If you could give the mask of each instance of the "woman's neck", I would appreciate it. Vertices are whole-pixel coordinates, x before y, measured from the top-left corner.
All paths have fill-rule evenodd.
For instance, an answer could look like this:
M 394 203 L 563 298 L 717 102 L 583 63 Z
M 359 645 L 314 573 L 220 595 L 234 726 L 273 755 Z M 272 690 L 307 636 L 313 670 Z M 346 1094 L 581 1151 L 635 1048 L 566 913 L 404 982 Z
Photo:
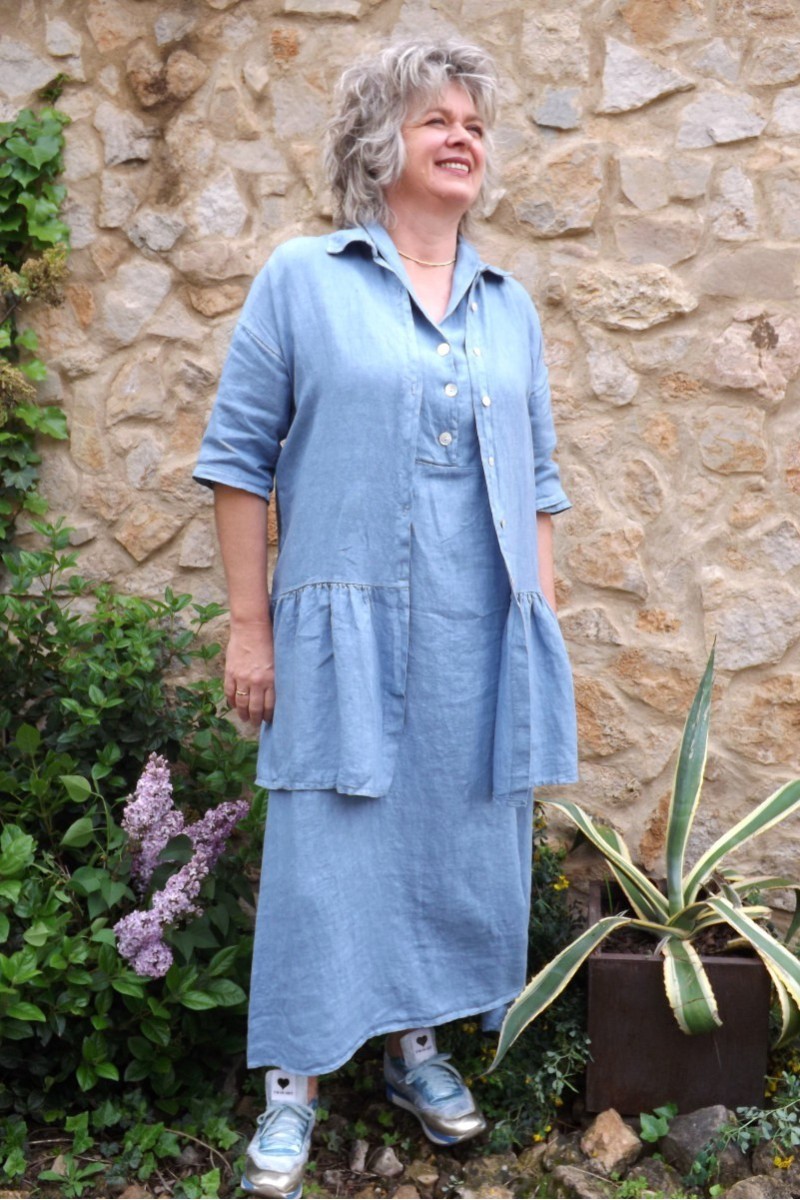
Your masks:
M 444 216 L 416 212 L 408 213 L 394 209 L 395 223 L 389 227 L 388 232 L 399 252 L 407 258 L 422 263 L 449 264 L 455 259 L 456 254 L 460 217 Z

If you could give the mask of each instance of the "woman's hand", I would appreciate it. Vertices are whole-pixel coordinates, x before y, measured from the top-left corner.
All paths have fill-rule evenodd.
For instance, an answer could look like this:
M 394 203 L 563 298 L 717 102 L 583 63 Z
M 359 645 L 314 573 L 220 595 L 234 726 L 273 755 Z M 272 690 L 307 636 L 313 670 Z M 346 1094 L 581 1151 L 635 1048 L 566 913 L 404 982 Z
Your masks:
M 271 625 L 269 621 L 234 621 L 231 626 L 225 666 L 224 687 L 226 698 L 231 708 L 235 710 L 240 718 L 258 727 L 262 720 L 272 721 L 275 703 L 274 676 L 274 651 Z

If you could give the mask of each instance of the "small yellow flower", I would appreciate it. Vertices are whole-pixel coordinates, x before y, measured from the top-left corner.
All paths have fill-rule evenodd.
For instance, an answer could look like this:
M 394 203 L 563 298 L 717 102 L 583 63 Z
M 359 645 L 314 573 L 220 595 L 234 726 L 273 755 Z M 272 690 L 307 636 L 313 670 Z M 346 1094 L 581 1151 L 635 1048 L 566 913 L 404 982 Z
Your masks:
M 478 1027 L 476 1023 L 472 1022 L 467 1022 L 462 1024 L 462 1028 L 463 1032 L 470 1034 L 474 1034 L 477 1030 Z
M 544 1128 L 544 1133 L 548 1133 L 552 1130 L 552 1126 L 551 1124 L 547 1124 Z
M 562 874 L 552 883 L 553 890 L 558 892 L 559 891 L 565 890 L 570 887 L 569 880 Z
M 535 1143 L 541 1143 L 544 1139 L 544 1134 L 540 1132 L 537 1132 L 532 1135 L 532 1141 Z
M 794 1160 L 794 1155 L 790 1155 L 783 1157 L 777 1154 L 773 1159 L 774 1166 L 780 1169 L 788 1169 L 792 1164 Z
M 532 1078 L 530 1075 L 526 1075 L 525 1078 L 525 1084 L 528 1085 L 532 1082 Z
M 466 1077 L 464 1081 L 467 1087 L 471 1087 L 473 1083 L 473 1081 L 472 1077 Z
M 554 1107 L 558 1108 L 562 1107 L 564 1102 L 562 1097 L 558 1096 L 554 1098 Z

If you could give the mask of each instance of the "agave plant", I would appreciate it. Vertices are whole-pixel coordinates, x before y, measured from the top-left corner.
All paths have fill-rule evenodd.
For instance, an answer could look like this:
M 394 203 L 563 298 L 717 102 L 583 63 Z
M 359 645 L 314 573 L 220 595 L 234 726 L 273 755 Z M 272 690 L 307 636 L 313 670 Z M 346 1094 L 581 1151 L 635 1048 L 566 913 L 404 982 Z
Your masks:
M 669 811 L 666 844 L 666 887 L 662 891 L 633 861 L 625 842 L 615 831 L 594 821 L 576 804 L 558 800 L 541 802 L 569 818 L 605 857 L 631 911 L 602 918 L 555 957 L 531 981 L 509 1009 L 501 1028 L 497 1051 L 488 1072 L 494 1070 L 518 1035 L 561 993 L 589 955 L 614 931 L 627 925 L 645 931 L 657 940 L 653 952 L 662 954 L 666 994 L 679 1026 L 687 1034 L 708 1033 L 721 1024 L 713 991 L 693 941 L 701 931 L 715 925 L 728 925 L 736 943 L 749 945 L 762 960 L 771 977 L 780 1006 L 782 1022 L 777 1044 L 782 1045 L 800 1032 L 800 963 L 790 945 L 800 925 L 800 881 L 774 876 L 746 876 L 720 866 L 724 857 L 800 809 L 800 779 L 787 783 L 747 815 L 705 851 L 693 867 L 686 869 L 686 848 L 699 801 L 707 755 L 714 659 L 713 648 L 688 716 L 681 741 Z M 771 910 L 757 901 L 771 889 L 791 889 L 795 892 L 796 911 L 782 942 L 762 925 Z

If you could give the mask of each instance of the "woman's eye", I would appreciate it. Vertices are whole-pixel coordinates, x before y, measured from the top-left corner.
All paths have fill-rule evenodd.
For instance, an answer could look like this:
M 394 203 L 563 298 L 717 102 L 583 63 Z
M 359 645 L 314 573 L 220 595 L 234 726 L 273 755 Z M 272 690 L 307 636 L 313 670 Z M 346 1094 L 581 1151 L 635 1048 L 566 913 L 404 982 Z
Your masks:
M 484 132 L 483 127 L 479 126 L 469 126 L 468 129 L 471 134 L 476 137 L 481 138 L 484 136 Z

